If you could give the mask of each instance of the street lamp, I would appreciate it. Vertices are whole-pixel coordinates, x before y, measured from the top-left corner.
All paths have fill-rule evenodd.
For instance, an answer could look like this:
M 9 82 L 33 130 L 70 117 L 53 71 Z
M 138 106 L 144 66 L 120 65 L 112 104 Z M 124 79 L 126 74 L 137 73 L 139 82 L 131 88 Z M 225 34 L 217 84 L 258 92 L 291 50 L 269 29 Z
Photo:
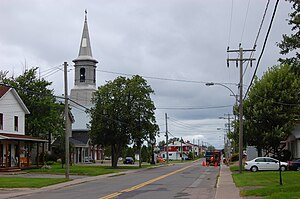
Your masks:
M 237 103 L 237 96 L 233 91 L 232 89 L 225 85 L 220 83 L 209 82 L 204 85 L 208 86 L 212 86 L 217 85 L 222 86 L 228 89 L 232 94 L 232 97 L 233 95 L 236 99 L 236 105 Z
M 243 172 L 242 171 L 242 164 L 243 146 L 243 120 L 242 122 L 243 116 L 242 118 L 243 114 L 242 96 L 242 92 L 240 92 L 240 97 L 239 114 L 240 119 L 239 124 L 239 173 Z M 205 84 L 207 85 L 205 86 L 210 86 L 217 85 L 222 86 L 228 89 L 232 94 L 235 98 L 236 99 L 235 104 L 235 106 L 237 106 L 238 98 L 237 100 L 238 95 L 237 95 L 227 86 L 223 84 L 219 83 L 210 82 Z M 235 120 L 236 122 L 236 115 L 234 110 Z

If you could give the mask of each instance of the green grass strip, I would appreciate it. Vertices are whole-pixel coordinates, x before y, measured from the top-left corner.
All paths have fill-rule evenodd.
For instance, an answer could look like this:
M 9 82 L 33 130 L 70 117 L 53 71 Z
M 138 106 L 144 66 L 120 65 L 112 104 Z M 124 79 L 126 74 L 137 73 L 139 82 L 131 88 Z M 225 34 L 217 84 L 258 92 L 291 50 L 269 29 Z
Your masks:
M 237 173 L 232 175 L 235 183 L 239 187 L 249 187 L 245 190 L 242 190 L 241 193 L 242 196 L 260 196 L 266 198 L 300 198 L 300 182 L 299 180 L 300 176 L 300 172 L 296 172 L 290 171 L 282 172 L 282 178 L 283 186 L 279 185 L 280 177 L 278 171 L 267 171 L 265 172 L 244 172 L 241 174 Z M 255 186 L 259 186 L 263 188 L 255 188 Z M 253 189 L 250 189 L 252 185 Z
M 63 178 L 31 178 L 13 177 L 0 177 L 0 188 L 39 188 L 47 186 L 64 182 L 68 181 L 67 179 Z

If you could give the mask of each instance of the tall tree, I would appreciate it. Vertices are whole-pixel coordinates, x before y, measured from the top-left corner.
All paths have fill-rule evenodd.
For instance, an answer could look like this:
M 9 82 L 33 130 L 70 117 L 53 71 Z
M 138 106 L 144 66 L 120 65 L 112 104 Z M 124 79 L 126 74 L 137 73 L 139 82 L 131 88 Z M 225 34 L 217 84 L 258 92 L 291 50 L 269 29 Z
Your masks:
M 155 108 L 150 96 L 153 92 L 150 86 L 148 86 L 145 80 L 138 76 L 133 76 L 131 79 L 123 77 L 117 77 L 114 81 L 110 81 L 103 86 L 99 87 L 95 94 L 94 101 L 96 106 L 90 110 L 91 118 L 91 123 L 90 136 L 94 144 L 101 144 L 105 146 L 111 146 L 112 156 L 112 167 L 117 167 L 117 161 L 123 148 L 130 144 L 134 144 L 138 146 L 142 145 L 143 141 L 152 136 L 155 136 L 158 130 L 158 127 L 155 123 L 154 110 Z
M 294 73 L 295 72 L 300 75 L 300 55 L 299 51 L 300 45 L 300 1 L 298 0 L 288 0 L 292 5 L 293 12 L 289 14 L 290 18 L 288 23 L 292 26 L 291 31 L 292 29 L 292 33 L 290 35 L 284 34 L 283 36 L 283 40 L 278 45 L 281 51 L 280 52 L 281 54 L 286 55 L 295 52 L 295 55 L 291 57 L 287 58 L 283 58 L 279 59 L 282 63 L 285 63 L 291 65 L 292 65 Z
M 155 124 L 156 122 L 154 113 L 155 107 L 150 95 L 154 92 L 151 87 L 147 84 L 146 80 L 141 77 L 137 75 L 127 80 L 127 87 L 128 103 L 127 105 L 130 110 L 130 126 L 132 139 L 137 147 L 139 152 L 139 156 L 142 157 L 141 150 L 142 145 L 145 141 L 149 141 L 154 138 L 158 130 L 158 126 Z M 142 158 L 140 158 L 139 165 L 141 167 Z
M 260 80 L 256 79 L 250 90 L 248 97 L 244 103 L 245 129 L 245 140 L 248 145 L 256 146 L 259 152 L 261 156 L 261 150 L 264 149 L 277 153 L 281 141 L 286 140 L 294 126 L 295 120 L 299 118 L 300 104 L 300 81 L 295 74 L 291 72 L 291 66 L 287 65 L 281 65 L 279 66 L 274 66 L 267 71 Z
M 44 79 L 39 79 L 36 74 L 38 68 L 31 68 L 33 69 L 26 70 L 23 75 L 21 75 L 15 78 L 11 77 L 7 79 L 4 79 L 4 83 L 5 83 L 14 87 L 29 110 L 30 114 L 26 116 L 25 131 L 27 135 L 48 139 L 50 133 L 55 137 L 62 134 L 64 131 L 64 119 L 63 114 L 64 110 L 64 106 L 56 102 L 56 98 L 54 95 L 54 91 L 48 88 L 52 84 Z

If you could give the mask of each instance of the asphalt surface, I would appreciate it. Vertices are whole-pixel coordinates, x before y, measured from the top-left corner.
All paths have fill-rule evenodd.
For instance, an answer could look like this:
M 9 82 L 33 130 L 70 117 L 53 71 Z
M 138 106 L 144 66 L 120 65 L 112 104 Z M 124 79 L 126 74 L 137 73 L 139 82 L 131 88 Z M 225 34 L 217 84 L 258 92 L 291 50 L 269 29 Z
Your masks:
M 163 173 L 168 173 L 173 172 L 179 169 L 173 165 L 168 167 L 169 169 L 161 169 L 162 173 L 157 173 L 160 169 L 151 169 L 151 173 L 147 174 L 149 169 L 136 171 L 132 170 L 122 173 L 91 177 L 77 176 L 70 176 L 72 181 L 37 189 L 4 189 L 0 190 L 0 199 L 5 198 L 28 198 L 32 199 L 37 198 L 62 198 L 66 199 L 85 198 L 102 198 L 114 193 L 120 194 L 110 198 L 141 198 L 145 199 L 150 198 L 191 198 L 216 199 L 239 198 L 239 189 L 234 185 L 229 168 L 225 165 L 221 165 L 220 169 L 215 167 L 205 167 L 201 166 L 201 162 L 196 162 L 192 167 L 179 172 L 178 173 L 142 186 L 148 180 L 153 179 L 158 176 L 164 175 Z M 22 173 L 17 176 L 30 177 L 41 177 L 40 174 L 34 174 Z M 55 175 L 43 174 L 42 177 L 48 178 L 51 177 L 65 177 L 60 175 Z M 131 176 L 138 176 L 136 175 L 142 176 L 139 181 L 133 181 Z M 120 192 L 129 188 L 133 190 Z M 132 189 L 137 185 L 141 186 L 136 189 Z M 219 173 L 218 181 L 216 185 L 216 179 Z M 114 184 L 123 184 L 121 187 Z M 12 177 L 16 175 L 8 175 Z

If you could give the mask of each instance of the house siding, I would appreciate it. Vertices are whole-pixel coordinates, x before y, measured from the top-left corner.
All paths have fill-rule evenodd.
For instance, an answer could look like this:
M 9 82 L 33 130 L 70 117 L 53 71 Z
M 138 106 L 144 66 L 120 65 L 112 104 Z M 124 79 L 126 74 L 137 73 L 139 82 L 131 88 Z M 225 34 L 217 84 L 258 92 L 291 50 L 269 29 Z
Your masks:
M 13 92 L 8 92 L 1 98 L 0 103 L 1 111 L 0 111 L 3 115 L 3 128 L 0 132 L 1 133 L 10 133 L 14 134 L 25 135 L 25 114 L 23 109 L 16 99 L 12 93 Z M 18 118 L 18 131 L 15 131 L 14 124 L 14 117 L 17 116 Z

